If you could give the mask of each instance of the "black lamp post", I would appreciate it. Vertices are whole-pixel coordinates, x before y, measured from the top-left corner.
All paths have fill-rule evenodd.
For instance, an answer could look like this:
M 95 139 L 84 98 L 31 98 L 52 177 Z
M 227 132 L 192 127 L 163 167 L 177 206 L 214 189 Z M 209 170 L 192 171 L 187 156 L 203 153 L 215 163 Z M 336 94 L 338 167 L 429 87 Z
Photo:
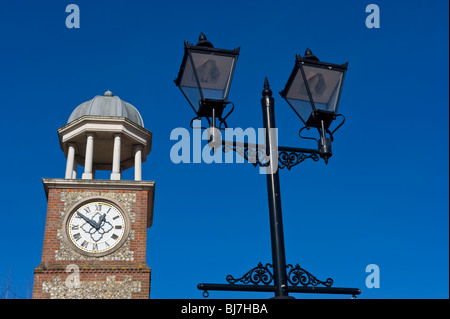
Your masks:
M 208 290 L 251 291 L 273 291 L 276 298 L 289 298 L 288 292 L 311 293 L 348 294 L 354 296 L 360 294 L 360 290 L 356 288 L 342 288 L 332 287 L 333 281 L 330 277 L 323 282 L 299 266 L 286 265 L 278 169 L 286 168 L 290 169 L 308 158 L 318 161 L 320 156 L 327 162 L 331 154 L 331 144 L 334 132 L 341 126 L 343 122 L 333 131 L 329 131 L 330 125 L 337 116 L 337 109 L 347 64 L 337 65 L 320 62 L 308 49 L 303 59 L 297 54 L 295 66 L 284 90 L 280 93 L 301 119 L 307 129 L 314 126 L 319 132 L 318 149 L 311 149 L 277 146 L 275 132 L 274 99 L 266 77 L 261 101 L 263 112 L 264 127 L 266 131 L 264 160 L 254 159 L 253 164 L 268 167 L 267 182 L 272 253 L 272 264 L 259 264 L 239 278 L 229 275 L 225 278 L 229 284 L 198 284 L 198 289 L 203 290 L 205 298 L 209 295 Z M 223 118 L 223 110 L 228 103 L 227 98 L 239 50 L 229 50 L 215 49 L 202 33 L 195 47 L 185 41 L 185 53 L 178 77 L 175 81 L 194 110 L 198 118 L 206 117 L 211 128 L 216 128 L 216 117 L 226 126 L 225 120 L 233 109 Z M 230 141 L 222 141 L 223 151 L 227 152 L 231 149 L 241 154 L 248 160 L 248 151 L 262 146 L 245 143 L 237 143 Z

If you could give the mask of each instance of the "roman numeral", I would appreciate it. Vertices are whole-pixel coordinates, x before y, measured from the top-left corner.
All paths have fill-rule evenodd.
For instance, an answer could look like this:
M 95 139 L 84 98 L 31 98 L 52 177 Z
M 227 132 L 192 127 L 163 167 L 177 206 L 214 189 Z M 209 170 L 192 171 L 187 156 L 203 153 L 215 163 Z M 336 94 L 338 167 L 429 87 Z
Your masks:
M 115 234 L 114 234 L 110 237 L 115 240 L 119 237 Z
M 83 243 L 81 245 L 82 247 L 87 248 L 87 247 L 89 243 L 87 241 L 83 241 Z
M 72 230 L 75 230 L 73 231 L 78 230 L 79 230 L 79 225 L 74 225 L 76 226 L 72 226 Z
M 116 227 L 115 225 L 115 229 L 122 229 L 122 226 L 121 225 L 117 225 Z

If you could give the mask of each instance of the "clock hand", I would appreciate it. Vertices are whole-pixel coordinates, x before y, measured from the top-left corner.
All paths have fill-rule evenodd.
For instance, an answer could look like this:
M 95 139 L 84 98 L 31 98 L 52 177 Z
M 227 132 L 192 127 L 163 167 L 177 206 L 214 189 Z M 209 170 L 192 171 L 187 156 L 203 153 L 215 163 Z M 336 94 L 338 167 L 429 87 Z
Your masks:
M 90 219 L 79 212 L 77 212 L 78 216 L 79 216 L 87 222 L 93 227 L 96 229 L 98 229 L 98 226 L 96 222 Z
M 97 224 L 98 226 L 97 231 L 102 225 L 102 224 L 105 220 L 106 214 L 103 214 L 100 218 L 98 224 Z

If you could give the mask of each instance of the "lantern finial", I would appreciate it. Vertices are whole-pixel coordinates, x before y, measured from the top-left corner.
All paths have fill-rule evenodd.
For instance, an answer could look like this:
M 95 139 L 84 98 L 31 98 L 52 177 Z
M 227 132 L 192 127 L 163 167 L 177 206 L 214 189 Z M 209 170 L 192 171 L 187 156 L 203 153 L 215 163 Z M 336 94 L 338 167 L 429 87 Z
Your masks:
M 214 48 L 214 47 L 207 39 L 207 38 L 203 32 L 200 33 L 198 44 L 197 42 L 196 46 L 201 46 L 205 47 Z
M 316 61 L 320 61 L 319 60 L 312 52 L 308 47 L 305 52 L 305 54 L 304 58 L 307 59 Z

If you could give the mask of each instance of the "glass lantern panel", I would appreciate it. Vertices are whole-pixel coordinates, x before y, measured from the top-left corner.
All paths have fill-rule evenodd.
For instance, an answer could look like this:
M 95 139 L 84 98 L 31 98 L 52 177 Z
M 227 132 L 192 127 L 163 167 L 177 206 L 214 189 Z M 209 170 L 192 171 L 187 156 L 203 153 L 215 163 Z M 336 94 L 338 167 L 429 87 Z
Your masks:
M 194 109 L 196 113 L 198 113 L 200 105 L 199 104 L 200 99 L 201 101 L 201 96 L 198 88 L 196 87 L 182 86 L 180 84 L 180 88 L 187 99 L 191 105 Z
M 236 58 L 235 56 L 211 54 L 205 54 L 196 52 L 192 52 L 192 58 L 198 78 L 201 90 L 202 90 L 203 98 L 221 100 L 227 101 L 228 93 Z
M 188 56 L 186 63 L 180 82 L 179 86 L 185 96 L 191 105 L 197 113 L 199 109 L 199 102 L 201 99 L 201 94 L 193 70 L 192 64 Z
M 305 124 L 313 110 L 305 86 L 302 75 L 301 70 L 297 67 L 295 70 L 295 74 L 294 79 L 288 89 L 286 96 L 285 96 L 290 105 Z
M 290 97 L 286 97 L 289 103 L 294 110 L 306 125 L 306 122 L 310 116 L 313 110 L 311 104 L 308 99 L 307 101 L 289 98 Z
M 316 108 L 331 112 L 335 112 L 336 110 L 338 98 L 343 77 L 343 72 L 333 69 L 320 68 L 308 66 L 304 66 L 304 69 L 306 77 Z M 306 87 L 302 89 L 306 92 Z
M 332 112 L 336 112 L 339 95 L 343 79 L 343 71 L 339 70 L 303 65 L 303 67 L 307 81 L 316 109 L 319 109 Z M 299 115 L 306 122 L 313 110 L 309 98 L 303 77 L 300 69 L 297 69 L 297 73 L 287 93 L 286 97 Z

